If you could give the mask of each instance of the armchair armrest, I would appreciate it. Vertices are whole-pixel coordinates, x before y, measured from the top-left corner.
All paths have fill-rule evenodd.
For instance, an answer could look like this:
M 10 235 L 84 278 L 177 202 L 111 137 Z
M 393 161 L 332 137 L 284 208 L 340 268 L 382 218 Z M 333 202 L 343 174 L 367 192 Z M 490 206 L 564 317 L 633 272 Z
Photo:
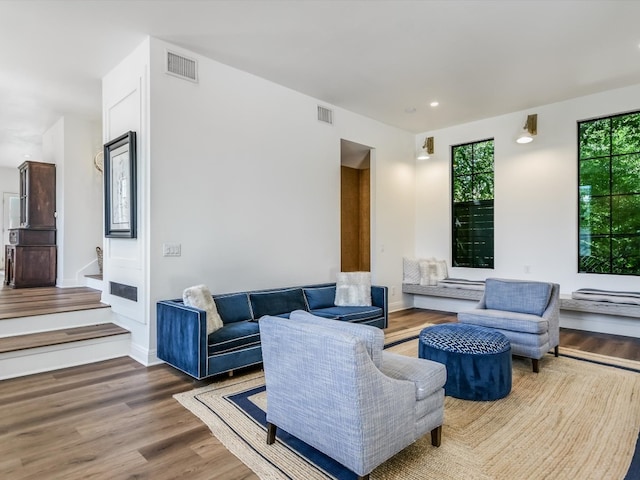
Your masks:
M 157 302 L 157 356 L 174 367 L 194 377 L 201 379 L 207 376 L 207 336 L 206 311 L 187 306 L 177 300 L 169 300 Z
M 409 357 L 385 351 L 382 354 L 382 363 L 381 372 L 390 377 L 399 380 L 411 381 L 415 384 L 416 394 L 416 400 L 422 400 L 443 387 L 446 382 L 447 377 L 446 368 L 443 364 L 424 359 Z

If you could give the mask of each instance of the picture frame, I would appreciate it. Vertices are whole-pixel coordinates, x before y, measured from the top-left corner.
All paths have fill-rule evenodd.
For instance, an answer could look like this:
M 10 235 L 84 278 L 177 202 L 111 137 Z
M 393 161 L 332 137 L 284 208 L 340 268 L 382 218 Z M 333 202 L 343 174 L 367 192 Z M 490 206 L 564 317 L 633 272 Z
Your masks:
M 137 234 L 136 223 L 136 210 L 137 206 L 136 197 L 137 190 L 136 167 L 136 135 L 135 131 L 130 131 L 104 144 L 104 204 L 105 238 L 136 238 Z

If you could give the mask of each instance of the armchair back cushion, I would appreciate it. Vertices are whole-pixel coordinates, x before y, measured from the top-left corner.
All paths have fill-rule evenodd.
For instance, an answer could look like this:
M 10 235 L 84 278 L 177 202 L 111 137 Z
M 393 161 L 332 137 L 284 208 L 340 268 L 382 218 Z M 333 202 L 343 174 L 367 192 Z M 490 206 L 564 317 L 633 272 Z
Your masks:
M 535 315 L 540 316 L 544 313 L 548 305 L 551 296 L 552 284 L 543 282 L 524 281 L 515 281 L 504 279 L 490 278 L 486 280 L 484 303 L 486 309 L 497 310 Z

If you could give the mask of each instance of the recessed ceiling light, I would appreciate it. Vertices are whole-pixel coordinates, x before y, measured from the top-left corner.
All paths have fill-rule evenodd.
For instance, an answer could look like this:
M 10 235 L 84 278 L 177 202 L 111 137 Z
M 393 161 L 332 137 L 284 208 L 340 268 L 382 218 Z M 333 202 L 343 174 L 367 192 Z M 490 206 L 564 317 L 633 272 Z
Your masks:
M 439 104 L 439 102 L 437 101 L 432 101 L 430 104 L 431 107 L 437 107 Z
M 404 109 L 405 113 L 411 114 L 416 112 L 417 110 L 417 108 L 412 106 L 411 107 L 407 107 Z
M 29 154 L 25 154 L 22 156 L 26 159 L 30 159 L 31 157 L 31 155 Z

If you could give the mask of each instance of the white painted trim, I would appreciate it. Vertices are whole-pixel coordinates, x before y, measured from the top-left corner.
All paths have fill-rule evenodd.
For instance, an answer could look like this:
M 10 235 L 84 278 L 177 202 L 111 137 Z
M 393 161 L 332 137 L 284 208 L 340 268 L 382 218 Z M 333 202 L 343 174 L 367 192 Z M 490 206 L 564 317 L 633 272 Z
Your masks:
M 570 311 L 561 309 L 560 314 L 560 326 L 565 328 L 625 336 L 640 338 L 640 320 L 636 318 L 622 316 L 606 315 L 584 312 Z

